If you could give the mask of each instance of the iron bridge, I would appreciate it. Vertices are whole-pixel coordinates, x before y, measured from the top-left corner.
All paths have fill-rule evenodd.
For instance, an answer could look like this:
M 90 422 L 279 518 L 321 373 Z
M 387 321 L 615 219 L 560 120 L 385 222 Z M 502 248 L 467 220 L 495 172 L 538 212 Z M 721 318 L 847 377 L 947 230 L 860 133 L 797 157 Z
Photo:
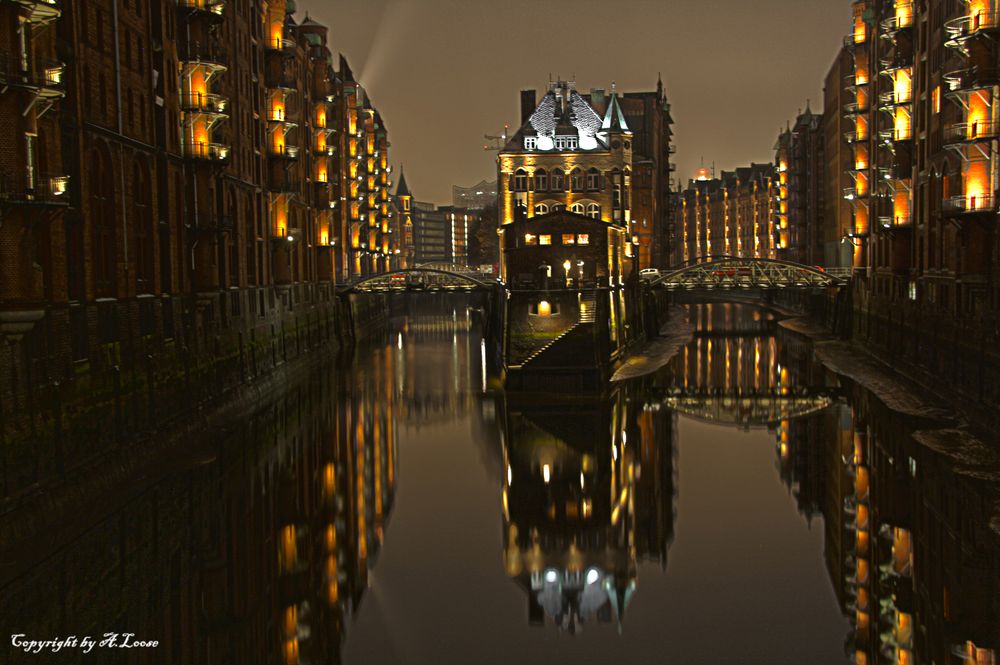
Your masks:
M 668 388 L 658 398 L 646 403 L 645 409 L 668 408 L 680 414 L 709 423 L 737 426 L 743 428 L 769 426 L 785 420 L 801 418 L 820 412 L 834 403 L 840 395 L 840 389 L 827 387 L 817 388 L 781 388 L 760 391 L 724 390 L 709 388 Z
M 833 275 L 819 268 L 781 260 L 724 256 L 716 256 L 671 270 L 650 281 L 650 286 L 676 290 L 704 289 L 709 290 L 747 290 L 751 289 L 766 290 L 816 288 L 838 288 L 846 285 L 847 281 L 841 277 Z
M 384 272 L 368 276 L 343 286 L 339 289 L 342 293 L 403 292 L 441 292 L 487 290 L 493 288 L 493 283 L 481 272 L 456 266 L 450 269 L 443 266 L 418 266 L 416 267 Z

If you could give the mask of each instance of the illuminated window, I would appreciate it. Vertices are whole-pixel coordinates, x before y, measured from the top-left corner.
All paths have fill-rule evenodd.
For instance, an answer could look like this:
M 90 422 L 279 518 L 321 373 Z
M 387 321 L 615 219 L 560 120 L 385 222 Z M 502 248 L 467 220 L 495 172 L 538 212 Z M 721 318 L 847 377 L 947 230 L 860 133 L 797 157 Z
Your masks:
M 537 245 L 538 243 L 537 236 L 533 235 L 535 234 L 526 233 L 524 237 L 524 241 L 526 245 Z
M 589 234 L 577 234 L 577 245 L 589 245 Z
M 936 86 L 932 91 L 932 109 L 935 114 L 940 113 L 940 109 L 941 93 L 940 86 Z
M 586 214 L 585 206 L 581 203 L 576 203 L 571 206 L 571 211 L 576 214 L 582 215 Z
M 534 211 L 536 215 L 540 215 L 545 214 L 549 212 L 549 205 L 543 203 L 539 204 L 535 204 Z
M 554 139 L 555 146 L 557 150 L 576 150 L 578 146 L 578 138 L 574 136 L 556 136 Z
M 596 219 L 600 219 L 601 215 L 601 206 L 595 203 L 592 203 L 587 206 L 587 216 Z
M 551 235 L 544 234 L 539 236 L 539 245 L 551 245 Z
M 562 234 L 562 239 L 561 241 L 563 245 L 571 245 L 575 244 L 575 234 Z
M 535 150 L 537 147 L 537 137 L 524 137 L 524 150 Z
M 534 180 L 535 186 L 535 191 L 547 191 L 548 187 L 548 177 L 546 171 L 542 170 L 539 170 L 535 172 Z
M 559 315 L 560 311 L 559 303 L 553 303 L 543 300 L 529 305 L 529 315 L 534 316 L 545 317 Z

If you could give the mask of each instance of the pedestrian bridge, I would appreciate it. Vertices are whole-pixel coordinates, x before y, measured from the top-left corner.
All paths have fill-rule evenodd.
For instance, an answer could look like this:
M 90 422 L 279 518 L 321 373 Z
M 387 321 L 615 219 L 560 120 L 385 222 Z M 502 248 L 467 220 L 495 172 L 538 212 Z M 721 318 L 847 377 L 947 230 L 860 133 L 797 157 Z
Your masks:
M 488 275 L 460 266 L 439 266 L 435 265 L 401 269 L 379 273 L 367 276 L 340 287 L 338 291 L 342 293 L 403 292 L 440 292 L 489 290 L 493 288 L 495 283 L 489 279 Z
M 671 290 L 768 290 L 814 288 L 838 288 L 846 285 L 847 281 L 820 268 L 781 260 L 727 256 L 714 256 L 699 260 L 669 270 L 649 282 L 650 287 L 659 287 Z
M 769 426 L 781 421 L 805 417 L 821 411 L 833 404 L 839 395 L 839 389 L 826 387 L 816 388 L 779 388 L 761 391 L 729 390 L 701 387 L 675 387 L 667 389 L 655 399 L 646 404 L 646 409 L 668 408 L 678 413 L 709 423 L 738 426 L 743 428 Z

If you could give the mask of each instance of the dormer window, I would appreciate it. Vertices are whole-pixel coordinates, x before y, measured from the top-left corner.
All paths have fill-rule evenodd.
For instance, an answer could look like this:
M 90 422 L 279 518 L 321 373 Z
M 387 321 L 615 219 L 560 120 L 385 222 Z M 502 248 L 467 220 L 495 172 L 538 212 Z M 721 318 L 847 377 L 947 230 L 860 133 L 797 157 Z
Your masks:
M 576 150 L 578 147 L 578 137 L 572 136 L 555 136 L 554 141 L 556 150 Z
M 537 137 L 524 137 L 524 150 L 537 150 Z

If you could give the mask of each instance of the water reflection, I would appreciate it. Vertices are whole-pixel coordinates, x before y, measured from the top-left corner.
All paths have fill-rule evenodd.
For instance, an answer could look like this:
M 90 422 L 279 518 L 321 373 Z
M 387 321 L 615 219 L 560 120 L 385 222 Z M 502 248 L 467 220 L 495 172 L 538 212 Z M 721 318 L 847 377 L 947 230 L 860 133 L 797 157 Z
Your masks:
M 475 315 L 462 297 L 424 297 L 419 308 L 395 302 L 391 332 L 358 351 L 352 367 L 322 367 L 229 426 L 210 432 L 113 500 L 100 499 L 78 524 L 66 525 L 64 545 L 36 544 L 6 556 L 0 588 L 0 626 L 35 636 L 129 632 L 162 642 L 159 650 L 141 655 L 108 651 L 101 662 L 189 664 L 484 662 L 515 647 L 523 662 L 725 662 L 994 665 L 1000 641 L 1000 466 L 997 454 L 938 424 L 895 414 L 865 390 L 842 381 L 814 361 L 812 345 L 755 308 L 719 305 L 693 309 L 697 333 L 668 366 L 651 378 L 612 388 L 604 395 L 530 399 L 486 391 L 484 350 Z M 26 656 L 3 644 L 0 663 L 78 662 L 76 655 Z
M 668 548 L 673 536 L 674 465 L 673 460 L 674 415 L 641 408 L 641 404 L 627 399 L 627 390 L 617 389 L 605 397 L 565 396 L 551 403 L 508 396 L 503 421 L 503 457 L 502 500 L 504 524 L 504 569 L 527 595 L 529 624 L 540 625 L 547 619 L 573 634 L 585 621 L 622 622 L 637 584 L 637 562 L 653 558 L 665 569 Z

